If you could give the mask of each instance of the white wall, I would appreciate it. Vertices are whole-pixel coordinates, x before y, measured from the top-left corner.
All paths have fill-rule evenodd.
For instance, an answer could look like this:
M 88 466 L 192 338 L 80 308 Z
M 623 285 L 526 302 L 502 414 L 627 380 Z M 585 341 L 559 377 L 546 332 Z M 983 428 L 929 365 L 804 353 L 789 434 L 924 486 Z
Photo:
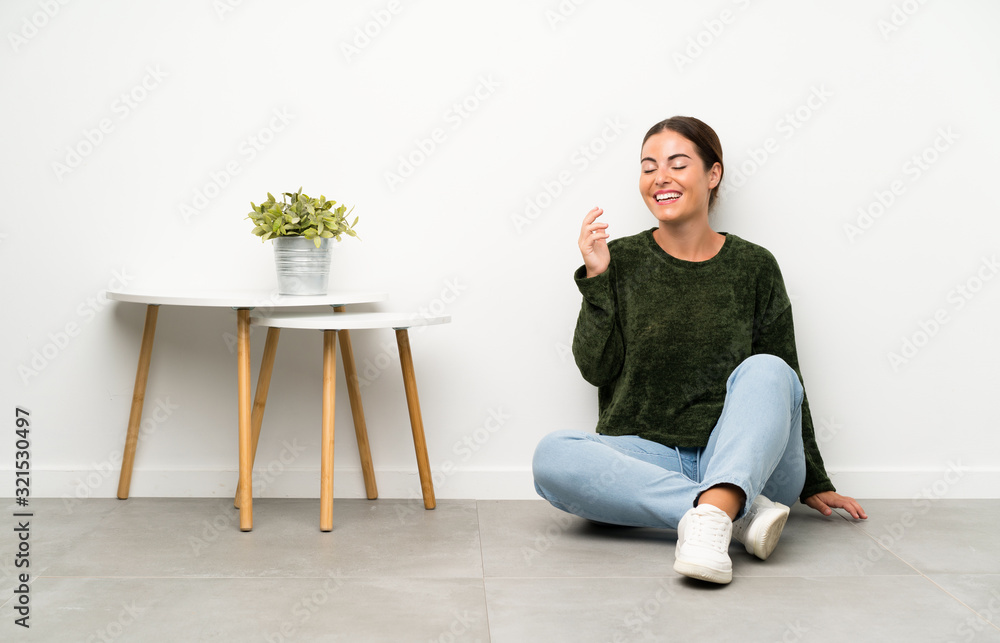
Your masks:
M 654 225 L 637 192 L 639 145 L 648 126 L 673 114 L 695 115 L 714 126 L 724 143 L 730 189 L 714 216 L 715 226 L 766 246 L 778 257 L 794 300 L 801 362 L 828 468 L 842 492 L 860 497 L 996 497 L 1000 491 L 1000 435 L 994 410 L 1000 280 L 986 263 L 1000 255 L 996 161 L 1000 4 L 983 1 L 806 3 L 789 1 L 635 2 L 292 1 L 72 2 L 9 0 L 1 4 L 0 119 L 4 205 L 0 221 L 0 268 L 4 278 L 3 351 L 0 457 L 4 496 L 12 491 L 14 406 L 31 410 L 34 495 L 114 496 L 144 314 L 142 306 L 102 302 L 100 293 L 122 275 L 133 289 L 181 284 L 272 288 L 275 283 L 270 250 L 249 233 L 248 202 L 298 187 L 356 205 L 362 242 L 346 241 L 336 253 L 336 285 L 390 291 L 384 310 L 430 308 L 453 315 L 453 324 L 412 334 L 431 463 L 438 472 L 449 461 L 457 473 L 438 477 L 438 497 L 529 498 L 531 452 L 542 435 L 557 428 L 591 429 L 596 421 L 596 391 L 581 379 L 568 352 L 580 299 L 572 281 L 580 219 L 599 204 L 617 237 Z M 226 496 L 236 488 L 236 414 L 232 311 L 161 308 L 146 403 L 148 434 L 140 441 L 132 487 L 133 495 Z M 316 333 L 284 331 L 257 463 L 278 473 L 255 489 L 262 496 L 317 496 L 322 343 Z M 418 489 L 397 357 L 379 356 L 392 333 L 354 334 L 358 366 L 385 365 L 363 393 L 382 496 L 414 497 Z M 337 410 L 336 492 L 342 497 L 363 493 L 343 380 Z M 438 128 L 438 144 L 401 184 L 386 178 Z M 904 337 L 921 345 L 903 365 L 889 363 Z M 877 195 L 894 187 L 899 194 L 881 213 Z M 259 363 L 264 333 L 252 336 L 254 371 Z M 159 424 L 150 415 L 158 403 L 172 407 Z M 947 321 L 921 335 L 936 313 Z M 859 223 L 863 208 L 881 216 Z M 267 142 L 251 154 L 251 136 Z M 953 289 L 977 289 L 966 301 Z

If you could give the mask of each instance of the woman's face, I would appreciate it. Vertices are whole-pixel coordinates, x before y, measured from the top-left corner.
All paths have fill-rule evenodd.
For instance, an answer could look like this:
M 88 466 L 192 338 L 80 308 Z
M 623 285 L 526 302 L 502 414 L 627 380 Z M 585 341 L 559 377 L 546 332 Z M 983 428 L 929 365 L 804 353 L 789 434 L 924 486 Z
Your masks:
M 669 130 L 665 130 L 650 137 L 642 147 L 641 158 L 640 191 L 648 208 L 659 221 L 671 223 L 689 221 L 702 216 L 707 217 L 710 192 L 721 180 L 721 165 L 717 163 L 707 170 L 693 143 L 679 133 Z

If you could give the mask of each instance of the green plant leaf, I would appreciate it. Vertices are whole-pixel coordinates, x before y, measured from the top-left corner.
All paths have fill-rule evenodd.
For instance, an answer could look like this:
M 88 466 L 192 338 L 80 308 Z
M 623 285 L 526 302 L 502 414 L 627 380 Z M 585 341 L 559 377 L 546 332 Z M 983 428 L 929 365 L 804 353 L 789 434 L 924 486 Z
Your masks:
M 312 239 L 318 245 L 321 238 L 333 238 L 340 242 L 343 233 L 358 238 L 352 229 L 359 222 L 357 215 L 350 224 L 344 214 L 353 212 L 354 206 L 349 209 L 344 205 L 321 194 L 319 198 L 313 198 L 304 193 L 301 185 L 296 192 L 282 192 L 282 200 L 278 201 L 271 192 L 267 193 L 268 199 L 258 204 L 251 201 L 252 212 L 247 215 L 254 225 L 252 232 L 264 240 L 282 236 L 301 236 Z

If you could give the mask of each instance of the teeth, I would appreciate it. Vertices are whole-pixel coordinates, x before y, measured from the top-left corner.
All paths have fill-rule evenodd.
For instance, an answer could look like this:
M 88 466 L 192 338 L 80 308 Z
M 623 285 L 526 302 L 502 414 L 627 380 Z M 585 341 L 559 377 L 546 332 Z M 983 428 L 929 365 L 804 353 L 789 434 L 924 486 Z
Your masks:
M 674 193 L 669 194 L 661 194 L 656 196 L 657 201 L 661 201 L 674 200 L 678 199 L 681 195 Z

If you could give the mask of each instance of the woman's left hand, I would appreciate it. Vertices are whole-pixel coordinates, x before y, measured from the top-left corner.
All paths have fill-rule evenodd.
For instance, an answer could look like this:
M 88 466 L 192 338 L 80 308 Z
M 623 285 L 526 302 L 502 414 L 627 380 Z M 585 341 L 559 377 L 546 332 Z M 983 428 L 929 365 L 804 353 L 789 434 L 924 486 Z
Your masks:
M 827 516 L 833 513 L 833 508 L 841 508 L 848 512 L 854 519 L 867 519 L 868 516 L 858 502 L 853 498 L 841 495 L 833 491 L 824 491 L 806 498 L 805 503 L 808 506 Z

